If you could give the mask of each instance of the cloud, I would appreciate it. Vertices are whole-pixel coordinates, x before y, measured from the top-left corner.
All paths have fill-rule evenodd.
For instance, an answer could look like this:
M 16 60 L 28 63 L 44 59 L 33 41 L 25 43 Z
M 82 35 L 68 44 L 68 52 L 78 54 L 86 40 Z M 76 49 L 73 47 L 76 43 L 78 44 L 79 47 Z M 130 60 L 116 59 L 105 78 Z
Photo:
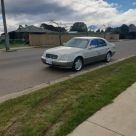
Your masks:
M 135 1 L 133 4 L 134 6 L 136 3 Z
M 105 1 L 101 0 L 80 0 L 80 2 L 76 0 L 78 3 L 74 2 L 71 0 L 64 0 L 66 1 L 58 0 L 38 0 L 38 3 L 37 0 L 13 0 L 11 1 L 5 0 L 5 4 L 6 14 L 7 21 L 8 31 L 15 30 L 18 26 L 19 24 L 26 25 L 24 24 L 31 25 L 35 25 L 40 26 L 41 23 L 48 23 L 52 19 L 59 22 L 65 23 L 70 25 L 75 22 L 80 21 L 85 22 L 88 26 L 93 25 L 95 25 L 101 28 L 102 28 L 102 25 L 107 23 L 112 22 L 112 26 L 116 26 L 120 25 L 124 23 L 131 23 L 136 22 L 136 18 L 133 17 L 136 16 L 136 9 L 131 9 L 123 13 L 118 9 L 122 6 L 115 3 L 110 4 Z M 0 31 L 2 32 L 3 30 L 1 26 L 0 27 Z M 3 24 L 2 20 L 0 20 L 0 24 Z M 79 4 L 79 3 L 83 3 L 84 4 Z

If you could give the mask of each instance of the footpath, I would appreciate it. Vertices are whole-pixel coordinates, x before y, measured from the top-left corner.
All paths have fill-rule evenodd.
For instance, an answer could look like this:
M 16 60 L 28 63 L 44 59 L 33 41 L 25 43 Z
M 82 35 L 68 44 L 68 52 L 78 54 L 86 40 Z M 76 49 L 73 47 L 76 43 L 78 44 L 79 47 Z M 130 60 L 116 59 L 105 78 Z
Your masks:
M 136 136 L 136 83 L 134 84 L 124 92 L 117 97 L 113 102 L 113 103 L 103 108 L 95 114 L 80 125 L 70 134 L 66 136 Z

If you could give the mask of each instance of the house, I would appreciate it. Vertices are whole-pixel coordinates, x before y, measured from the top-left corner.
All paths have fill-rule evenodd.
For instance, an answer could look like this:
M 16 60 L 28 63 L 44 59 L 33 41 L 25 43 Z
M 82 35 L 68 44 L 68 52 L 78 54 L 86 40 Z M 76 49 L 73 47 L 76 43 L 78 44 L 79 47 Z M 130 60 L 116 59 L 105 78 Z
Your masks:
M 31 25 L 32 26 L 21 27 L 23 28 L 18 28 L 17 30 L 9 32 L 9 38 L 12 39 L 29 39 L 29 34 L 45 34 L 49 32 L 53 32 L 52 31 L 42 28 Z
M 14 32 L 25 33 L 27 32 L 28 33 L 40 34 L 43 34 L 44 32 L 44 34 L 48 32 L 52 32 L 49 30 L 41 28 L 31 25 L 32 26 L 27 26 L 24 28 L 20 28 Z

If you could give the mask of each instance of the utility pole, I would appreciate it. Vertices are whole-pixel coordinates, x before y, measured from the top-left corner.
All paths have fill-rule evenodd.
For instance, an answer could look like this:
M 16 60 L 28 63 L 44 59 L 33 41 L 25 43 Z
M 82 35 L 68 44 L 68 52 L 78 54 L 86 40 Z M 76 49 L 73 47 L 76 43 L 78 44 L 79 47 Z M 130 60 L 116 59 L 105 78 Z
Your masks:
M 10 50 L 9 39 L 9 37 L 7 31 L 6 19 L 5 12 L 4 0 L 1 0 L 1 4 L 2 12 L 3 21 L 4 29 L 5 36 L 6 48 L 7 51 Z

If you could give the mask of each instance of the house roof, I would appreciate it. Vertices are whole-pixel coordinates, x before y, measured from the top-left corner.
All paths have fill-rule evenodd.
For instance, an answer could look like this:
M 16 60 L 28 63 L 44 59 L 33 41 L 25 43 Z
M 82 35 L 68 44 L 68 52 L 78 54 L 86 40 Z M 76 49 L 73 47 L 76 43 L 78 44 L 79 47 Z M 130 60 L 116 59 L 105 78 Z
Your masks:
M 32 26 L 28 26 L 24 28 L 21 28 L 15 31 L 16 32 L 30 32 L 33 33 L 31 32 L 36 33 L 43 33 L 52 32 L 49 30 L 41 28 L 31 25 Z

